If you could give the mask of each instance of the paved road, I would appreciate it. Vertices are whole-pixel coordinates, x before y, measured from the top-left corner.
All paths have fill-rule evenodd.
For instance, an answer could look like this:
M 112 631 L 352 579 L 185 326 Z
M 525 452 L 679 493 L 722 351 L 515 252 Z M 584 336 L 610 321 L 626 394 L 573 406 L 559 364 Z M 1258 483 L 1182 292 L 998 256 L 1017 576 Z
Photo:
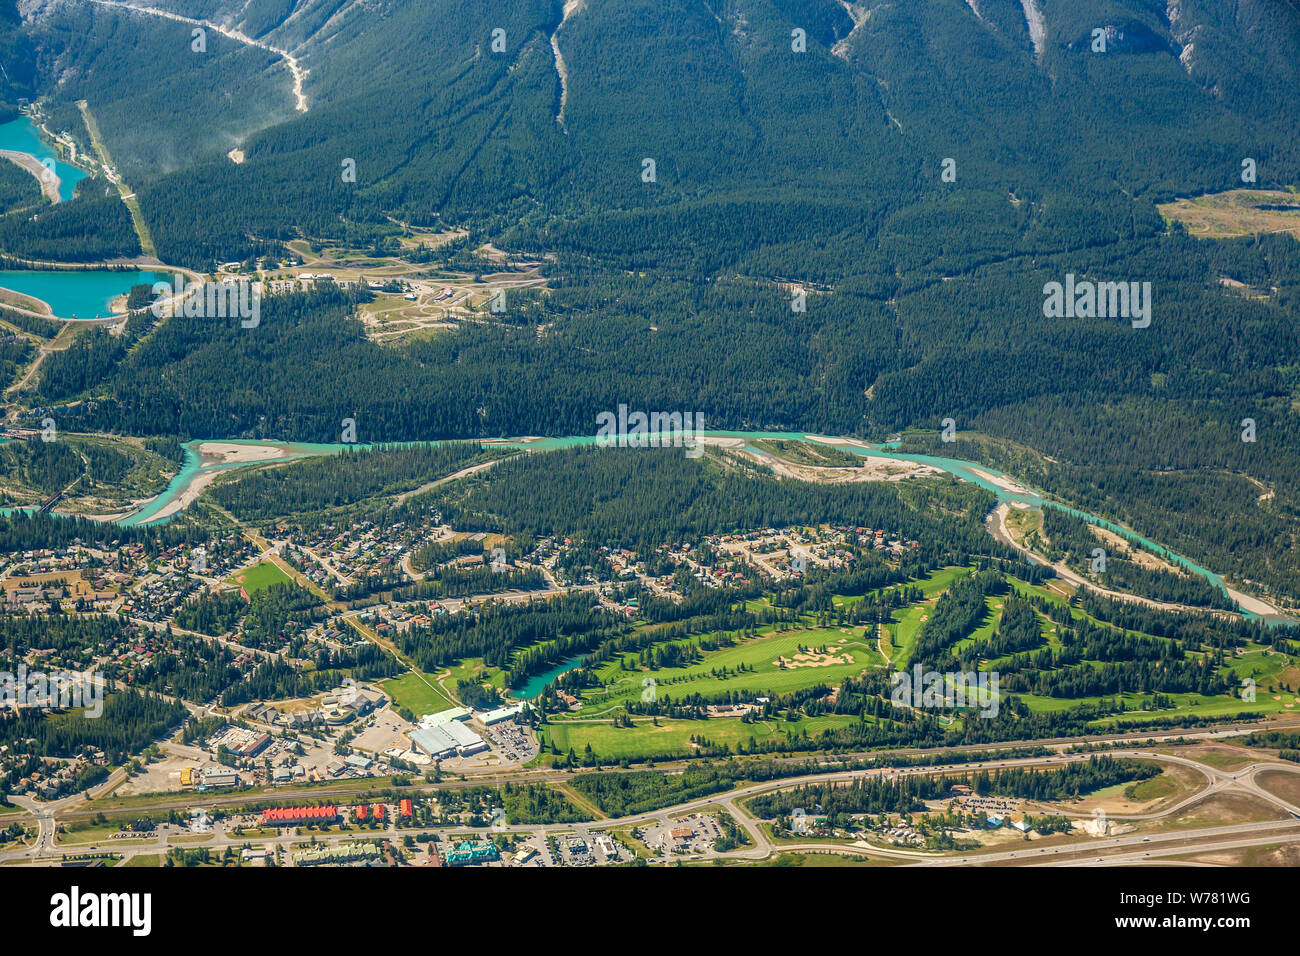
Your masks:
M 1064 750 L 1077 745 L 1132 741 L 1153 744 L 1174 741 L 1210 741 L 1259 729 L 1291 729 L 1282 723 L 1201 728 L 1195 730 L 1171 729 L 1161 734 L 1141 733 L 1101 735 L 1084 738 L 1057 738 L 951 747 L 911 748 L 889 751 L 865 751 L 834 755 L 800 755 L 772 758 L 775 763 L 802 765 L 815 759 L 831 767 L 846 761 L 993 751 L 1017 747 L 1043 746 Z M 219 794 L 160 794 L 158 798 L 138 805 L 143 812 L 194 807 L 236 806 L 251 802 L 290 804 L 305 800 L 340 799 L 373 791 L 380 784 L 373 780 L 357 780 L 354 786 L 285 791 L 279 788 Z M 462 786 L 466 787 L 511 782 L 563 782 L 583 773 L 603 772 L 603 767 L 561 771 L 544 768 L 520 768 L 507 772 L 494 768 L 467 769 L 461 773 L 467 780 L 412 785 L 413 793 Z M 105 812 L 103 807 L 88 806 L 61 814 L 65 818 L 73 819 Z M 657 769 L 669 773 L 678 772 L 691 765 L 688 761 L 657 763 Z
M 1260 787 L 1255 777 L 1264 772 L 1300 773 L 1300 766 L 1265 759 L 1233 771 L 1224 771 L 1176 756 L 1136 750 L 1114 752 L 1113 757 L 1159 760 L 1195 769 L 1207 779 L 1206 788 L 1156 813 L 1109 816 L 1118 823 L 1167 819 L 1217 793 L 1243 792 L 1271 804 L 1287 814 L 1286 818 L 1163 832 L 1140 832 L 1058 846 L 944 855 L 855 841 L 837 842 L 775 843 L 739 803 L 759 794 L 786 790 L 810 783 L 846 783 L 863 778 L 913 774 L 942 774 L 987 767 L 989 763 L 956 763 L 933 766 L 840 771 L 769 781 L 647 812 L 580 825 L 506 825 L 494 831 L 533 837 L 549 833 L 652 825 L 700 812 L 727 812 L 749 835 L 751 846 L 723 853 L 712 852 L 680 857 L 684 861 L 718 858 L 758 861 L 782 852 L 825 852 L 883 858 L 918 866 L 1029 865 L 1047 864 L 1078 865 L 1115 861 L 1129 864 L 1211 848 L 1224 849 L 1300 841 L 1300 808 Z M 55 814 L 81 799 L 79 795 L 46 806 L 20 797 L 14 800 L 37 817 L 40 832 L 34 846 L 0 855 L 0 859 L 49 862 L 56 854 L 113 851 L 129 856 L 166 851 L 174 834 L 161 832 L 127 846 L 108 839 L 91 845 L 59 845 L 54 840 Z M 248 844 L 287 846 L 304 838 L 291 832 L 268 838 L 253 838 L 217 832 L 207 841 L 182 845 L 219 851 Z M 1046 756 L 998 761 L 997 766 L 1057 766 L 1088 759 L 1090 754 L 1058 753 Z M 411 788 L 415 791 L 483 785 L 482 776 Z M 318 843 L 332 844 L 368 836 L 372 831 L 314 835 Z M 548 771 L 528 776 L 529 780 L 571 780 L 572 774 Z M 392 837 L 425 832 L 430 828 L 397 828 L 394 823 L 387 831 Z M 68 820 L 98 811 L 89 810 L 60 815 Z M 233 794 L 231 802 L 246 802 L 254 798 L 247 794 Z M 519 781 L 521 773 L 498 775 Z M 331 791 L 328 796 L 345 797 L 345 792 Z M 193 796 L 182 805 L 195 806 Z

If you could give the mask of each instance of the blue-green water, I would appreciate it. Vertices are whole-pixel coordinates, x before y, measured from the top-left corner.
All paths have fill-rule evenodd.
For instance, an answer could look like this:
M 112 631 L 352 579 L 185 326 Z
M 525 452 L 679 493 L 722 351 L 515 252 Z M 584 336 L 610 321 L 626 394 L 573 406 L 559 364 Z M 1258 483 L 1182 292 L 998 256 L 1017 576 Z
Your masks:
M 1017 485 L 1017 490 L 1006 489 L 992 479 L 1016 481 L 992 468 L 961 460 L 891 451 L 883 446 L 833 444 L 833 447 L 864 457 L 891 458 L 926 464 L 992 492 L 1000 502 L 1022 504 L 1035 508 L 1056 508 L 1127 538 L 1188 569 L 1226 592 L 1227 586 L 1221 576 L 1125 527 L 1050 499 L 1040 492 Z M 139 513 L 124 520 L 122 524 L 133 525 L 168 520 L 154 517 L 183 492 L 199 473 L 211 470 L 221 471 L 265 462 L 201 466 L 195 449 L 203 442 L 196 440 L 187 444 L 185 466 L 163 493 Z M 363 445 L 292 443 L 233 440 L 226 443 L 246 445 L 273 444 L 285 449 L 286 455 L 271 460 L 285 461 L 367 447 Z M 573 436 L 526 442 L 513 440 L 502 443 L 506 446 L 545 451 L 597 445 L 597 436 Z M 748 443 L 764 439 L 781 439 L 829 444 L 805 433 L 793 432 L 738 432 L 710 431 L 702 434 L 712 437 L 740 438 Z M 580 659 L 572 659 L 529 681 L 512 695 L 524 699 L 534 697 L 559 674 L 580 665 Z M 1269 616 L 1269 622 L 1290 620 Z M 440 444 L 444 442 L 428 442 L 411 444 Z M 1247 613 L 1245 617 L 1254 619 L 1257 615 Z
M 222 441 L 223 444 L 250 446 L 267 445 L 283 449 L 286 454 L 253 462 L 203 463 L 197 449 L 209 439 L 190 441 L 183 446 L 184 456 L 181 470 L 168 484 L 164 491 L 142 509 L 116 523 L 126 526 L 136 526 L 169 520 L 171 514 L 160 518 L 156 517 L 183 493 L 200 474 L 215 473 L 248 466 L 293 461 L 309 457 L 339 453 L 344 450 L 368 447 L 351 444 L 286 443 L 282 442 L 243 440 Z
M 525 700 L 532 700 L 539 696 L 548 685 L 562 674 L 575 669 L 582 665 L 583 659 L 579 657 L 569 659 L 542 673 L 535 675 L 519 688 L 509 692 L 510 697 Z
M 0 287 L 34 297 L 48 304 L 54 315 L 62 318 L 89 319 L 112 316 L 110 304 L 117 296 L 127 293 L 133 285 L 152 285 L 157 282 L 172 282 L 172 275 L 162 272 L 130 270 L 116 271 L 109 270 L 51 271 L 24 270 L 20 271 L 0 271 Z
M 1135 542 L 1209 580 L 1221 589 L 1225 587 L 1223 579 L 1204 568 L 1127 528 L 1053 500 L 1034 490 L 1021 487 L 1019 491 L 1012 491 L 991 480 L 988 475 L 1020 485 L 1015 480 L 992 468 L 960 460 L 848 446 L 835 446 L 864 457 L 885 457 L 930 465 L 992 492 L 1000 502 L 1024 504 L 1034 508 L 1054 508 L 1104 528 Z
M 77 182 L 87 177 L 86 171 L 58 160 L 53 149 L 42 140 L 31 120 L 26 117 L 21 117 L 12 121 L 0 125 L 0 149 L 26 153 L 33 156 L 39 161 L 48 165 L 52 160 L 55 173 L 60 177 L 59 195 L 63 201 L 72 200 Z

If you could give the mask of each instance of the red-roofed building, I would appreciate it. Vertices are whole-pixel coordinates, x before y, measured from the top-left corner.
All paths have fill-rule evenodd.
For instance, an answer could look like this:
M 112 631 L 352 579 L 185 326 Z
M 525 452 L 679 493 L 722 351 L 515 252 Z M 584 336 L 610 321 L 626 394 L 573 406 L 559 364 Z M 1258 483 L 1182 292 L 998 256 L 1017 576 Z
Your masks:
M 292 826 L 312 824 L 328 824 L 336 822 L 339 818 L 338 807 L 332 806 L 304 807 L 270 808 L 263 811 L 261 822 L 263 826 Z
M 376 820 L 384 820 L 386 816 L 386 807 L 382 804 L 376 804 L 373 806 L 374 816 Z
M 413 803 L 411 799 L 407 798 L 400 801 L 399 808 L 400 816 L 404 818 L 410 818 L 413 814 Z
M 359 822 L 366 820 L 368 815 L 368 807 L 365 805 L 359 805 L 354 808 L 354 819 Z

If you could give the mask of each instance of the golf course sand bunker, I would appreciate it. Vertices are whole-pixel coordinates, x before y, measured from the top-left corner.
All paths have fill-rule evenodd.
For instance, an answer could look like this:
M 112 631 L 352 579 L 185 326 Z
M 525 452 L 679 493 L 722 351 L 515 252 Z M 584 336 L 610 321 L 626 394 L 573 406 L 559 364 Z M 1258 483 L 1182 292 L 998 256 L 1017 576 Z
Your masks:
M 779 657 L 773 662 L 779 666 L 783 665 L 787 668 L 829 667 L 836 665 L 849 665 L 853 663 L 852 657 L 848 655 L 843 656 L 826 653 L 799 652 L 791 658 Z

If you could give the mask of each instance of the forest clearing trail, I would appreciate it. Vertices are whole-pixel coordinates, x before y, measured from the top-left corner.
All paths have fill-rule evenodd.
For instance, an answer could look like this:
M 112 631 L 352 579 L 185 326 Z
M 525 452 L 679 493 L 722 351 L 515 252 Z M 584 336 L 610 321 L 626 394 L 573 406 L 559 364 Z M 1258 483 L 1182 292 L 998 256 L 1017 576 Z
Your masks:
M 142 255 L 154 261 L 158 261 L 156 248 L 146 222 L 136 194 L 117 173 L 97 125 L 86 100 L 78 100 L 77 105 L 82 115 L 92 146 L 109 176 L 114 183 L 131 216 L 133 225 L 141 248 Z
M 1096 594 L 1109 599 L 1141 605 L 1158 611 L 1197 614 L 1203 613 L 1230 619 L 1238 616 L 1230 611 L 1160 601 L 1125 592 L 1110 590 L 1086 579 L 1062 562 L 1052 563 L 1015 540 L 1005 524 L 1009 506 L 1003 502 L 989 517 L 987 525 L 990 533 L 998 541 L 1016 549 L 1035 563 L 1052 568 L 1058 578 L 1067 584 L 1076 588 L 1086 588 Z M 1280 610 L 1263 601 L 1240 592 L 1225 585 L 1226 593 L 1240 605 L 1244 611 L 1262 616 L 1281 616 Z
M 563 9 L 562 20 L 549 40 L 554 54 L 556 71 L 559 77 L 561 88 L 560 106 L 555 120 L 566 133 L 565 115 L 569 90 L 569 75 L 567 66 L 559 46 L 558 37 L 561 30 L 569 20 L 571 16 L 581 10 L 585 4 L 585 0 L 566 0 Z
M 840 4 L 853 20 L 854 26 L 850 33 L 832 47 L 832 54 L 842 59 L 848 60 L 848 46 L 855 32 L 869 20 L 872 12 L 870 9 L 862 10 L 849 0 L 839 0 Z
M 1034 47 L 1036 57 L 1041 57 L 1045 47 L 1046 31 L 1045 17 L 1037 0 L 1020 0 L 1025 14 L 1030 37 Z
M 129 10 L 138 13 L 152 15 L 191 25 L 210 29 L 236 42 L 272 53 L 282 58 L 290 70 L 293 82 L 292 90 L 298 112 L 308 113 L 308 103 L 302 87 L 307 71 L 300 63 L 297 57 L 285 50 L 249 37 L 240 31 L 205 20 L 191 18 L 164 10 L 139 6 L 119 0 L 86 0 L 92 3 L 107 7 Z

